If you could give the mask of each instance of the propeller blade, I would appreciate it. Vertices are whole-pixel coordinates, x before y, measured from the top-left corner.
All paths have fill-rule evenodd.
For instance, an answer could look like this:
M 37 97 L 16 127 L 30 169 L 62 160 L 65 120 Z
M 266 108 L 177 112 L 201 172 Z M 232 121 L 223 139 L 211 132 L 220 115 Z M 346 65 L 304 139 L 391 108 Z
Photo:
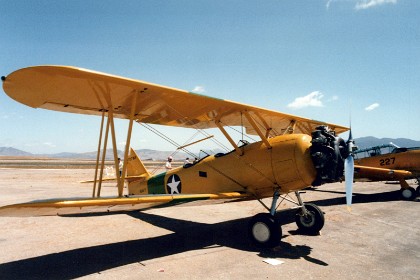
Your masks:
M 354 153 L 354 149 L 357 149 L 356 145 L 355 147 L 355 142 L 352 135 L 351 122 L 351 114 L 350 116 L 350 127 L 349 136 L 347 142 L 348 155 L 344 163 L 345 186 L 346 192 L 346 200 L 347 208 L 349 212 L 351 211 L 352 197 L 352 193 L 354 177 L 354 159 L 353 157 Z
M 345 178 L 346 198 L 346 203 L 349 210 L 351 209 L 352 199 L 352 192 L 354 176 L 354 160 L 352 155 L 350 154 L 345 160 L 344 166 L 345 172 Z

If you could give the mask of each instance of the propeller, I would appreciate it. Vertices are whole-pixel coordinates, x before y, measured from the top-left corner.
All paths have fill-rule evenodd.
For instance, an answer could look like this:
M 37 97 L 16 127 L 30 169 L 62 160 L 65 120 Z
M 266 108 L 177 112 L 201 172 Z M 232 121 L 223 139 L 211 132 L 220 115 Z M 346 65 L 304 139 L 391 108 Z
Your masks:
M 354 176 L 354 166 L 353 149 L 355 146 L 353 138 L 352 139 L 351 126 L 350 128 L 349 137 L 347 142 L 348 154 L 347 158 L 346 158 L 344 163 L 345 177 L 346 200 L 347 207 L 349 211 L 351 211 L 352 197 L 352 192 Z

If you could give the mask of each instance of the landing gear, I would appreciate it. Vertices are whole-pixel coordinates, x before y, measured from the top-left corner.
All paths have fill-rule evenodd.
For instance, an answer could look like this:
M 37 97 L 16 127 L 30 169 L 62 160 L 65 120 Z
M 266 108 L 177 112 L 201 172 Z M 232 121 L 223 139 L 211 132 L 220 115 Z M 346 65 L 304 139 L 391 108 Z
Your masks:
M 260 200 L 259 200 L 270 213 L 261 213 L 256 215 L 250 220 L 248 228 L 248 233 L 254 244 L 260 247 L 274 247 L 278 245 L 282 236 L 281 224 L 279 220 L 275 218 L 275 216 L 277 205 L 277 201 L 280 196 L 279 192 L 277 190 L 273 196 L 271 207 L 269 208 Z M 318 233 L 324 225 L 325 219 L 323 213 L 320 208 L 313 204 L 305 204 L 303 203 L 299 192 L 295 192 L 298 202 L 284 196 L 282 196 L 283 200 L 286 200 L 298 205 L 299 208 L 296 214 L 296 224 L 301 231 L 307 234 L 313 235 Z
M 265 247 L 265 248 L 277 246 L 279 244 L 282 234 L 281 226 L 278 220 L 275 219 L 271 214 L 267 213 L 259 213 L 252 218 L 249 224 L 248 232 L 254 244 L 260 247 Z
M 301 210 L 298 210 L 295 220 L 298 227 L 301 231 L 306 233 L 312 235 L 318 234 L 321 229 L 323 228 L 325 220 L 323 213 L 320 208 L 313 204 L 308 203 L 304 205 Z
M 400 192 L 401 192 L 401 195 L 404 200 L 413 200 L 415 198 L 416 194 L 416 190 L 412 187 L 407 187 L 409 188 L 402 188 Z M 417 189 L 417 195 L 419 191 L 419 186 Z
M 259 200 L 265 208 L 271 212 L 269 213 L 261 213 L 256 215 L 250 220 L 248 228 L 248 233 L 250 237 L 254 244 L 260 247 L 274 247 L 278 245 L 280 241 L 282 234 L 281 226 L 279 221 L 275 217 L 277 201 L 280 196 L 279 190 L 276 190 L 273 195 L 272 204 L 270 209 L 260 200 Z

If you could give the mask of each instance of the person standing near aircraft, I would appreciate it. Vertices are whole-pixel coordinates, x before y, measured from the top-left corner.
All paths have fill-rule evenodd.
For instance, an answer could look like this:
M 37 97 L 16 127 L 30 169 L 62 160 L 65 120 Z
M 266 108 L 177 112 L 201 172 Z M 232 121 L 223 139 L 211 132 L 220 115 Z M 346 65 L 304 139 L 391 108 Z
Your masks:
M 122 175 L 123 165 L 123 161 L 122 163 L 121 158 L 118 158 L 119 172 L 121 178 Z
M 172 169 L 172 167 L 171 163 L 173 159 L 172 156 L 169 156 L 167 161 L 165 165 L 166 170 L 168 170 Z

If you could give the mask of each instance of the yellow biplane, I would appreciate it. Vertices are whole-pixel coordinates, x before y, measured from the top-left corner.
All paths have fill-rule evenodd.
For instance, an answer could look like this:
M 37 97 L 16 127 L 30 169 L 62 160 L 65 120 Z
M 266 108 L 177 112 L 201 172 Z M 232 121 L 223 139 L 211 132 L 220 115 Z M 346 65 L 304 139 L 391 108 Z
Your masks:
M 383 145 L 357 150 L 354 152 L 355 160 L 355 179 L 358 181 L 362 181 L 366 180 L 371 181 L 399 181 L 401 188 L 401 195 L 404 199 L 409 200 L 413 199 L 417 196 L 420 196 L 420 147 L 406 148 L 399 147 L 393 144 L 385 144 Z M 415 189 L 408 184 L 406 180 L 409 179 L 416 179 L 419 186 Z M 382 152 L 389 148 L 393 148 L 388 152 Z
M 102 116 L 101 129 L 98 146 L 97 166 L 94 180 L 93 197 L 84 199 L 39 201 L 0 207 L 0 215 L 32 215 L 63 214 L 85 210 L 100 211 L 105 207 L 106 211 L 135 210 L 163 204 L 170 205 L 197 200 L 217 199 L 242 200 L 257 199 L 269 212 L 256 215 L 251 219 L 248 232 L 251 238 L 258 246 L 275 246 L 281 239 L 281 227 L 275 217 L 280 197 L 297 204 L 296 224 L 301 230 L 310 233 L 317 233 L 324 225 L 324 215 L 316 205 L 303 203 L 298 191 L 312 185 L 341 181 L 346 164 L 346 178 L 353 178 L 352 141 L 346 142 L 337 135 L 348 130 L 347 127 L 331 124 L 229 101 L 210 97 L 146 82 L 124 78 L 79 68 L 60 66 L 36 66 L 18 70 L 2 78 L 4 91 L 13 99 L 34 108 L 40 108 L 65 112 Z M 130 147 L 133 122 L 145 124 L 201 129 L 218 128 L 233 147 L 231 152 L 221 153 L 204 157 L 195 162 L 155 175 L 148 172 L 140 159 Z M 100 197 L 101 184 L 103 180 L 104 159 L 107 143 L 109 132 L 111 135 L 118 190 L 117 197 Z M 129 124 L 122 173 L 119 177 L 114 118 L 128 119 Z M 227 126 L 242 126 L 247 134 L 257 136 L 262 140 L 250 143 L 237 144 L 226 130 Z M 346 180 L 348 205 L 351 203 L 351 180 Z M 273 197 L 271 205 L 265 205 L 262 198 Z M 292 192 L 296 193 L 297 201 L 291 199 L 287 194 Z M 124 183 L 127 182 L 127 193 L 124 194 Z

